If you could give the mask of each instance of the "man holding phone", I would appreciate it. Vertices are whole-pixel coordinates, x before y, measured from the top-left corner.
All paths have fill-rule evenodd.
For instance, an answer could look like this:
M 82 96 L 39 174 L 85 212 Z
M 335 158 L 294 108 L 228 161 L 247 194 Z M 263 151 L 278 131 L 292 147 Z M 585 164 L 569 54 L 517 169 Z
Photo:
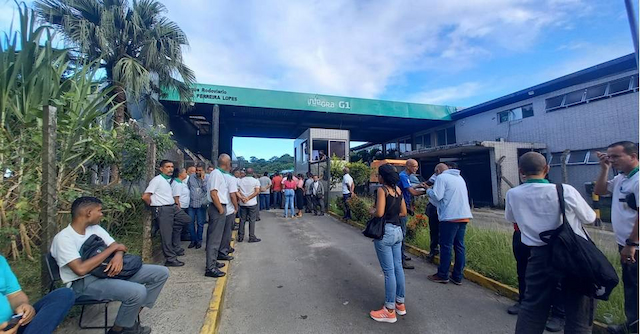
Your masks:
M 0 281 L 0 334 L 11 334 L 15 333 L 28 334 L 43 334 L 52 333 L 65 317 L 69 310 L 74 305 L 75 297 L 73 291 L 67 288 L 60 288 L 46 295 L 32 306 L 29 302 L 28 296 L 23 292 L 15 275 L 4 257 L 0 256 L 0 274 L 2 277 Z

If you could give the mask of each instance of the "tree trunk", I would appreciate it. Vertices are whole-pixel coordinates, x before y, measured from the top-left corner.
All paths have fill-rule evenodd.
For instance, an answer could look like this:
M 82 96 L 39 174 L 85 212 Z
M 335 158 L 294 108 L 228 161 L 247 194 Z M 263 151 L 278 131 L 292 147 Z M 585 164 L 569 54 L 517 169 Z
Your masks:
M 125 122 L 126 104 L 126 97 L 124 89 L 120 86 L 115 86 L 112 94 L 115 94 L 114 103 L 119 104 L 115 111 L 113 119 L 114 121 L 114 128 L 118 128 L 121 124 Z M 117 164 L 111 166 L 111 177 L 110 184 L 120 183 L 119 168 Z

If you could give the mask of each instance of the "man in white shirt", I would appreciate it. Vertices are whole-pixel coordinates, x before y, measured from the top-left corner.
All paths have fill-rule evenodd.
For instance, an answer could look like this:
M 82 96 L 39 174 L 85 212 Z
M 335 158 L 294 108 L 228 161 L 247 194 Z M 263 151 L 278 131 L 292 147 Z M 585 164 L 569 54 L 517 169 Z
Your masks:
M 556 186 L 545 179 L 549 169 L 544 156 L 536 152 L 528 152 L 519 159 L 519 171 L 526 179 L 525 183 L 508 191 L 505 204 L 505 220 L 516 224 L 521 233 L 522 243 L 530 247 L 530 255 L 526 269 L 526 292 L 520 306 L 516 328 L 516 333 L 543 333 L 557 286 L 561 283 L 566 316 L 565 331 L 573 333 L 591 333 L 591 321 L 593 314 L 593 300 L 572 289 L 571 282 L 559 282 L 550 273 L 550 246 L 540 239 L 540 233 L 557 229 L 561 225 L 560 206 Z M 581 224 L 589 224 L 596 220 L 595 213 L 576 189 L 569 185 L 563 185 L 567 220 L 576 234 L 586 239 L 586 235 Z
M 343 170 L 342 191 L 344 206 L 345 207 L 344 214 L 344 219 L 352 219 L 348 201 L 352 197 L 354 193 L 355 187 L 353 179 L 349 174 L 349 168 L 344 166 Z
M 224 173 L 224 177 L 227 184 L 229 195 L 229 201 L 226 206 L 225 225 L 217 260 L 222 260 L 229 261 L 235 258 L 229 254 L 234 252 L 234 249 L 230 246 L 234 223 L 235 223 L 235 219 L 239 209 L 238 204 L 238 198 L 237 194 L 238 190 L 238 179 L 233 175 L 229 173 Z
M 244 171 L 241 172 L 241 177 L 238 183 L 238 193 L 240 209 L 240 223 L 237 242 L 241 242 L 244 240 L 245 228 L 245 223 L 249 221 L 249 238 L 248 242 L 252 243 L 262 241 L 255 236 L 255 228 L 256 214 L 258 210 L 258 206 L 257 197 L 260 193 L 260 181 L 249 175 Z
M 638 208 L 639 193 L 638 158 L 638 144 L 627 141 L 611 144 L 608 148 L 606 153 L 597 153 L 600 160 L 601 171 L 596 183 L 594 192 L 599 195 L 612 194 L 611 220 L 621 256 L 622 274 L 622 279 L 624 287 L 626 323 L 622 325 L 609 327 L 610 332 L 617 333 L 625 333 L 629 331 L 633 333 L 638 333 L 638 298 L 639 294 L 638 285 L 639 276 L 638 271 Z M 611 166 L 620 173 L 611 180 L 607 181 Z
M 172 178 L 174 167 L 173 162 L 164 159 L 160 163 L 160 174 L 155 177 L 151 180 L 142 197 L 142 199 L 147 205 L 151 206 L 153 217 L 159 228 L 162 244 L 162 248 L 165 259 L 165 266 L 169 266 L 174 267 L 183 266 L 184 262 L 178 260 L 176 257 L 184 255 L 184 250 L 180 246 L 180 240 L 182 228 L 190 223 L 190 217 L 179 208 L 179 197 L 180 193 L 178 188 L 172 188 L 172 183 L 176 182 Z
M 102 217 L 102 202 L 94 197 L 80 197 L 74 201 L 71 208 L 72 222 L 54 237 L 50 251 L 60 269 L 60 276 L 64 284 L 73 289 L 77 298 L 122 301 L 113 327 L 109 330 L 109 334 L 122 333 L 142 333 L 147 334 L 151 332 L 150 328 L 141 326 L 137 321 L 140 310 L 144 307 L 152 308 L 169 276 L 169 270 L 162 266 L 143 264 L 139 271 L 128 279 L 104 278 L 99 278 L 89 273 L 108 260 L 106 271 L 109 277 L 113 277 L 119 274 L 123 267 L 123 256 L 127 249 L 125 245 L 116 243 L 112 237 L 99 224 Z M 82 260 L 80 251 L 85 241 L 93 234 L 100 236 L 108 247 L 102 252 L 86 260 Z
M 208 209 L 209 223 L 207 230 L 206 251 L 206 267 L 205 276 L 215 278 L 227 275 L 218 269 L 219 267 L 217 260 L 221 246 L 226 220 L 227 205 L 230 201 L 229 189 L 224 174 L 228 174 L 231 169 L 231 157 L 227 154 L 221 154 L 218 159 L 218 167 L 210 173 L 208 187 L 208 197 L 211 204 Z

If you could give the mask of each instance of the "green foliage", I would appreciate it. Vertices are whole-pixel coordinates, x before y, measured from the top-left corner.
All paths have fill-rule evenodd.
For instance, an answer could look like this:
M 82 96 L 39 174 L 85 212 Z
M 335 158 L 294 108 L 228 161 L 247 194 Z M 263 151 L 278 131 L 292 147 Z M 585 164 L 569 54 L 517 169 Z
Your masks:
M 290 154 L 285 154 L 280 157 L 273 157 L 268 160 L 263 159 L 259 159 L 252 156 L 248 161 L 242 156 L 237 157 L 236 160 L 239 166 L 243 168 L 253 168 L 255 172 L 261 175 L 265 172 L 273 173 L 276 172 L 280 172 L 284 170 L 290 170 L 294 169 L 294 159 Z
M 370 167 L 361 161 L 351 162 L 348 163 L 340 159 L 335 156 L 331 157 L 330 175 L 331 173 L 331 183 L 330 188 L 332 189 L 337 186 L 341 184 L 343 175 L 343 168 L 345 167 L 349 168 L 349 173 L 353 179 L 356 187 L 365 185 L 368 181 L 370 177 L 372 170 Z

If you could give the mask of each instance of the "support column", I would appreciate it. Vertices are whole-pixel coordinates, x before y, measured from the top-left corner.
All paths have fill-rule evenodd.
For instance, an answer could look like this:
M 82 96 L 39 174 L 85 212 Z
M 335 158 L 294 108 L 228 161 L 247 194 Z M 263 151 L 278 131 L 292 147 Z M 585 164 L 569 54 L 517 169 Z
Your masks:
M 57 178 L 56 153 L 57 108 L 50 106 L 43 106 L 43 136 L 42 159 L 41 210 L 41 214 L 40 218 L 41 228 L 40 234 L 41 240 L 41 254 L 44 256 L 49 253 L 52 240 L 57 232 L 57 194 L 56 190 Z M 48 292 L 48 283 L 50 280 L 46 261 L 43 257 L 41 260 L 41 288 L 43 293 Z
M 219 153 L 220 128 L 220 112 L 219 107 L 217 104 L 213 106 L 212 117 L 211 128 L 212 140 L 211 162 L 216 166 Z

